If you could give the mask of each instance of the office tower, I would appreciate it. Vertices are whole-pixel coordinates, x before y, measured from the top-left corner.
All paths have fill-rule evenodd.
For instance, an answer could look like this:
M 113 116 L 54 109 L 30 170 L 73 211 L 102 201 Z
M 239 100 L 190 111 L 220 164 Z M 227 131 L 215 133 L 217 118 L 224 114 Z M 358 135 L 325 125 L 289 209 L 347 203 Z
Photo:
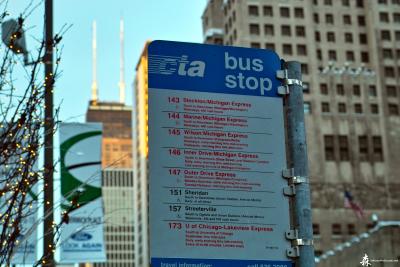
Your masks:
M 400 170 L 400 119 L 399 115 L 400 45 L 400 1 L 394 0 L 234 0 L 225 1 L 209 0 L 202 17 L 203 23 L 204 42 L 220 44 L 221 32 L 223 44 L 228 45 L 275 50 L 285 60 L 295 60 L 301 62 L 304 85 L 304 111 L 306 115 L 307 134 L 316 256 L 372 226 L 369 217 L 373 212 L 383 220 L 399 220 L 400 198 L 400 180 L 397 176 Z M 344 207 L 344 191 L 350 192 L 354 198 L 365 210 L 365 218 L 358 219 L 351 210 Z
M 135 266 L 140 267 L 145 267 L 149 266 L 149 233 L 148 204 L 148 98 L 147 67 L 148 63 L 147 54 L 147 48 L 148 44 L 147 42 L 136 67 L 136 74 L 133 97 L 134 101 L 133 102 L 135 109 L 132 120 L 133 132 L 133 159 L 135 171 L 134 176 L 134 192 L 135 196 L 134 223 L 135 249 Z
M 98 92 L 96 68 L 96 24 L 93 25 L 93 40 L 92 44 L 93 54 L 93 71 L 92 94 L 86 116 L 86 122 L 101 122 L 103 126 L 102 157 L 102 189 L 104 205 L 104 227 L 107 262 L 103 263 L 96 263 L 91 266 L 98 267 L 113 267 L 134 266 L 134 202 L 134 187 L 132 157 L 132 107 L 125 104 L 124 62 L 123 47 L 124 36 L 123 31 L 123 22 L 121 18 L 120 25 L 120 42 L 121 46 L 120 63 L 119 102 L 101 101 L 98 100 Z
M 105 222 L 104 224 L 107 261 L 106 263 L 97 263 L 93 265 L 96 267 L 126 267 L 134 266 L 134 249 L 133 212 L 134 208 L 133 179 L 133 171 L 128 169 L 108 170 L 107 169 L 102 171 L 102 189 L 104 204 Z
M 92 79 L 91 98 L 86 116 L 86 122 L 103 122 L 102 164 L 103 168 L 132 168 L 132 134 L 131 119 L 132 107 L 125 105 L 125 93 L 124 70 L 124 32 L 123 21 L 121 18 L 120 23 L 120 80 L 118 84 L 119 90 L 119 102 L 99 101 L 98 97 L 97 68 L 97 54 L 96 23 L 94 20 L 92 27 Z

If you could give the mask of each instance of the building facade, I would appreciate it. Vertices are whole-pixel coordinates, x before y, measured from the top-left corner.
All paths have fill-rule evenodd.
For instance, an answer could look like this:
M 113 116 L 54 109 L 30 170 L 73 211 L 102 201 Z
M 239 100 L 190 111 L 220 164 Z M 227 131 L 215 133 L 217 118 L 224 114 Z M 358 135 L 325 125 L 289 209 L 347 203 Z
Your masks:
M 134 85 L 133 102 L 135 111 L 132 117 L 133 135 L 133 159 L 135 172 L 134 175 L 134 193 L 135 197 L 134 222 L 135 248 L 135 267 L 145 267 L 150 266 L 149 259 L 149 225 L 148 202 L 148 192 L 149 188 L 148 181 L 148 81 L 147 68 L 148 64 L 147 53 L 148 42 L 145 46 L 138 63 L 136 67 L 136 76 Z
M 121 169 L 113 170 L 102 170 L 102 189 L 104 205 L 104 218 L 105 242 L 107 259 L 107 263 L 95 263 L 93 267 L 129 267 L 134 266 L 134 231 L 133 214 L 134 210 L 133 175 L 132 169 Z
M 102 160 L 102 168 L 132 168 L 132 129 L 131 124 L 132 108 L 121 103 L 111 102 L 104 102 L 90 101 L 86 117 L 86 122 L 103 122 Z
M 86 116 L 87 122 L 103 122 L 102 159 L 102 189 L 104 205 L 104 211 L 105 221 L 104 225 L 107 262 L 103 263 L 96 263 L 92 266 L 99 267 L 126 267 L 134 266 L 134 208 L 135 198 L 133 185 L 134 185 L 132 158 L 132 129 L 131 124 L 132 108 L 121 103 L 91 101 Z
M 307 135 L 316 255 L 320 255 L 325 251 L 370 227 L 369 216 L 374 213 L 384 220 L 398 220 L 400 216 L 400 180 L 397 176 L 400 171 L 400 118 L 399 114 L 400 92 L 400 0 L 224 0 L 209 0 L 202 17 L 204 38 L 204 43 L 221 44 L 236 46 L 275 50 L 285 60 L 295 60 L 301 62 L 304 85 L 304 110 L 306 114 Z M 365 210 L 365 218 L 360 220 L 348 209 L 344 208 L 344 190 L 351 192 L 355 199 Z

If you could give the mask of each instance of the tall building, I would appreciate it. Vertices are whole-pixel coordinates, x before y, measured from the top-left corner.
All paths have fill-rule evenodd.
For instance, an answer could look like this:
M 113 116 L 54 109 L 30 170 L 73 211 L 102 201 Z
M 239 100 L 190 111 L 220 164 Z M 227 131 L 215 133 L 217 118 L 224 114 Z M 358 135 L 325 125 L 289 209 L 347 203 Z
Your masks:
M 90 101 L 88 110 L 86 116 L 86 122 L 102 122 L 103 124 L 102 159 L 102 168 L 132 168 L 132 134 L 131 121 L 132 107 L 124 105 L 125 104 L 114 102 L 100 102 Z
M 102 163 L 103 168 L 132 168 L 132 132 L 131 121 L 132 107 L 124 105 L 125 99 L 124 64 L 124 25 L 121 17 L 120 24 L 120 80 L 118 84 L 119 90 L 119 102 L 98 101 L 98 94 L 97 71 L 97 43 L 96 34 L 97 30 L 95 20 L 92 26 L 92 79 L 91 98 L 86 116 L 86 122 L 103 122 Z
M 138 63 L 136 67 L 136 74 L 133 97 L 133 103 L 135 110 L 132 120 L 133 128 L 133 156 L 135 172 L 134 175 L 134 192 L 135 196 L 134 221 L 135 251 L 135 267 L 149 267 L 149 229 L 148 198 L 148 117 L 148 81 L 147 68 L 148 64 L 147 53 L 147 47 L 149 43 L 146 43 L 145 47 L 141 55 Z
M 120 63 L 119 102 L 98 101 L 98 92 L 96 70 L 96 24 L 93 25 L 93 40 L 92 44 L 93 54 L 93 69 L 92 98 L 89 103 L 86 119 L 87 122 L 101 122 L 103 126 L 102 155 L 102 189 L 104 205 L 104 217 L 105 221 L 104 225 L 107 262 L 103 263 L 95 263 L 94 267 L 123 267 L 134 266 L 134 205 L 135 201 L 132 156 L 132 107 L 124 104 L 125 98 L 123 43 L 124 38 L 123 29 L 123 22 L 121 18 L 120 25 L 120 32 L 121 52 Z
M 94 267 L 129 267 L 134 266 L 134 248 L 133 213 L 134 209 L 133 178 L 133 171 L 130 169 L 120 169 L 116 170 L 103 170 L 102 175 L 102 189 L 104 205 L 105 222 L 104 224 L 107 261 L 106 263 L 98 263 L 94 264 Z
M 400 180 L 398 176 L 400 169 L 400 119 L 399 115 L 400 91 L 400 0 L 253 0 L 209 0 L 202 17 L 205 43 L 218 43 L 221 31 L 224 45 L 240 46 L 275 50 L 284 60 L 295 60 L 302 63 L 307 134 L 316 256 L 370 227 L 368 215 L 375 213 L 384 220 L 398 220 L 400 216 Z M 344 209 L 344 190 L 348 190 L 365 210 L 366 218 L 359 220 L 350 209 Z

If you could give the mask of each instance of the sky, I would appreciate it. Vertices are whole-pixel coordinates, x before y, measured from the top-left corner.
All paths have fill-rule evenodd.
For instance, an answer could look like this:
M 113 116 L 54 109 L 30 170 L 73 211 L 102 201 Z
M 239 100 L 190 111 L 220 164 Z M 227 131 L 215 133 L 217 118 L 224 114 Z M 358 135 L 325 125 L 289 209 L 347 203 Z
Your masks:
M 54 93 L 55 105 L 60 105 L 60 120 L 71 122 L 84 122 L 89 99 L 91 95 L 92 73 L 92 54 L 91 50 L 92 28 L 92 22 L 96 19 L 97 27 L 97 79 L 100 101 L 119 101 L 119 60 L 120 56 L 119 31 L 119 21 L 122 16 L 125 24 L 125 67 L 126 103 L 132 105 L 132 87 L 135 75 L 135 68 L 144 45 L 147 40 L 169 40 L 201 43 L 203 41 L 201 23 L 201 16 L 208 0 L 115 0 L 111 1 L 99 0 L 54 0 L 54 32 L 58 32 L 64 25 L 70 27 L 63 37 L 62 44 L 61 75 L 56 82 Z M 41 0 L 32 0 L 38 5 L 26 23 L 28 49 L 33 47 L 35 42 L 32 37 L 42 33 L 44 5 Z M 17 17 L 31 0 L 11 0 L 9 3 L 10 17 Z

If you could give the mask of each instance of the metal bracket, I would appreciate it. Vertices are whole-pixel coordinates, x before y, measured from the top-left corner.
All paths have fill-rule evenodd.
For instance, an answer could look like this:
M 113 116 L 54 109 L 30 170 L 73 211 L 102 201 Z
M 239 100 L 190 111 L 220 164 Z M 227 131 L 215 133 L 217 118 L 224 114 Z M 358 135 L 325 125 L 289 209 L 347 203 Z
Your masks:
M 295 239 L 294 242 L 295 245 L 298 246 L 313 246 L 314 242 L 313 243 L 313 239 Z
M 288 248 L 286 251 L 286 255 L 291 258 L 296 258 L 300 256 L 300 251 L 298 246 L 296 246 L 294 247 Z
M 292 242 L 293 247 L 287 249 L 286 252 L 287 256 L 293 258 L 299 257 L 300 255 L 300 251 L 299 246 L 313 246 L 314 243 L 312 239 L 302 239 L 298 238 L 298 231 L 297 229 L 293 229 L 285 232 L 286 238 L 293 241 Z
M 288 187 L 284 187 L 283 190 L 283 194 L 287 196 L 292 196 L 296 195 L 296 192 L 295 185 L 289 185 Z
M 278 94 L 282 95 L 286 95 L 290 93 L 289 89 L 289 85 L 297 85 L 302 87 L 303 86 L 303 82 L 301 80 L 297 79 L 293 79 L 289 77 L 287 69 L 282 69 L 284 70 L 278 70 L 276 74 L 276 77 L 279 79 L 283 80 L 284 85 L 278 87 Z
M 294 174 L 294 170 L 292 167 L 291 169 L 287 169 L 282 171 L 282 176 L 287 179 L 289 180 L 289 185 L 294 185 L 308 182 L 308 178 L 303 176 L 295 176 Z
M 291 240 L 299 239 L 298 238 L 298 230 L 296 229 L 292 229 L 285 232 L 286 239 Z

